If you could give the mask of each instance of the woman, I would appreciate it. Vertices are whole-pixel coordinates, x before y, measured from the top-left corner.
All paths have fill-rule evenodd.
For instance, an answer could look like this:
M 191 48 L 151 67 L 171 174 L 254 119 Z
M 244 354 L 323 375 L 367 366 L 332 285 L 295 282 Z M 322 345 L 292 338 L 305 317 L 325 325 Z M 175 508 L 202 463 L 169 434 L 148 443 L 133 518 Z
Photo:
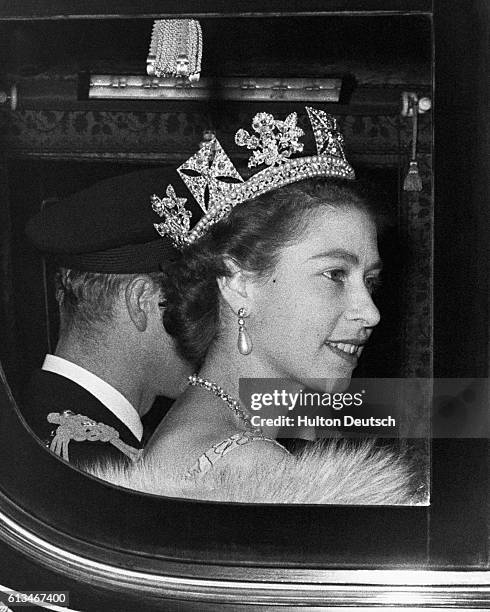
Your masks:
M 275 191 L 249 202 L 237 205 L 227 219 L 212 227 L 207 235 L 186 249 L 181 260 L 166 279 L 168 307 L 163 318 L 166 328 L 176 339 L 183 355 L 199 368 L 199 377 L 219 386 L 234 398 L 239 398 L 239 378 L 273 378 L 290 380 L 299 389 L 311 385 L 311 379 L 336 379 L 343 386 L 350 375 L 380 315 L 370 296 L 380 274 L 375 224 L 364 202 L 351 187 L 319 179 L 311 179 Z M 251 431 L 246 421 L 235 414 L 228 404 L 200 384 L 188 389 L 175 404 L 151 440 L 148 455 L 156 454 L 184 474 L 202 453 L 234 435 Z M 221 464 L 238 465 L 255 459 L 258 454 L 270 461 L 281 459 L 285 451 L 278 445 L 247 433 L 254 444 L 243 444 L 219 458 Z M 249 339 L 250 350 L 237 347 L 240 317 Z M 272 439 L 276 432 L 269 431 L 267 438 Z
M 269 167 L 248 181 L 235 188 L 231 182 L 220 192 L 209 183 L 210 201 L 204 204 L 205 218 L 191 231 L 172 187 L 165 200 L 154 200 L 154 208 L 167 218 L 158 231 L 172 235 L 181 243 L 182 257 L 168 273 L 165 283 L 168 302 L 164 317 L 165 328 L 173 335 L 183 356 L 196 366 L 196 374 L 154 434 L 147 449 L 146 460 L 152 482 L 135 486 L 155 492 L 165 482 L 181 482 L 186 496 L 195 487 L 205 497 L 264 501 L 263 492 L 237 491 L 237 483 L 256 481 L 254 487 L 274 479 L 278 501 L 298 501 L 281 498 L 281 486 L 295 478 L 303 481 L 320 466 L 311 455 L 299 463 L 276 440 L 278 427 L 260 428 L 238 399 L 240 378 L 274 378 L 288 381 L 288 390 L 293 392 L 308 387 L 324 392 L 343 392 L 380 315 L 371 297 L 381 270 L 376 240 L 376 222 L 368 204 L 345 179 L 353 176 L 341 149 L 341 138 L 329 122 L 330 147 L 300 165 L 288 160 L 292 150 L 299 151 L 298 138 L 302 133 L 291 120 L 288 128 L 289 154 L 285 154 L 275 131 L 284 137 L 283 121 L 277 127 L 270 115 L 262 113 L 254 119 L 255 138 L 242 130 L 237 134 L 236 143 L 260 150 L 253 155 L 250 166 L 265 160 Z M 345 471 L 347 488 L 353 492 L 371 481 L 371 498 L 381 503 L 402 503 L 407 500 L 408 474 L 399 459 L 384 451 L 373 451 L 369 444 L 356 451 L 346 447 L 316 451 L 330 480 L 333 472 Z M 179 171 L 192 192 L 195 171 L 202 171 L 202 161 L 182 166 Z M 216 140 L 208 168 L 218 159 L 223 174 L 227 171 Z M 263 194 L 255 198 L 254 178 Z M 348 500 L 328 499 L 340 503 L 357 503 Z M 393 463 L 387 482 L 387 463 Z M 358 503 L 370 503 L 360 494 Z M 341 172 L 337 160 L 343 160 Z

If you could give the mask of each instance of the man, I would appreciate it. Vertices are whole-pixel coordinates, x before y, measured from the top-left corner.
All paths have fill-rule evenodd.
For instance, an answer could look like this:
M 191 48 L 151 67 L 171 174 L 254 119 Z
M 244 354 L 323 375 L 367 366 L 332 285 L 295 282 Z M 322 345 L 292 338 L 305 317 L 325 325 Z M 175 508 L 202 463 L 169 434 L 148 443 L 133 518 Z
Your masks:
M 171 243 L 158 235 L 153 225 L 158 219 L 151 207 L 151 194 L 164 192 L 171 179 L 160 169 L 133 173 L 103 181 L 43 210 L 29 221 L 25 232 L 36 248 L 57 263 L 56 293 L 60 315 L 59 339 L 54 355 L 47 354 L 41 369 L 34 372 L 24 394 L 22 412 L 29 426 L 43 442 L 59 455 L 80 466 L 88 465 L 99 459 L 136 459 L 141 455 L 143 431 L 141 417 L 149 410 L 158 394 L 174 398 L 184 389 L 191 367 L 177 354 L 174 343 L 163 327 L 162 319 L 165 303 L 161 269 L 178 255 Z

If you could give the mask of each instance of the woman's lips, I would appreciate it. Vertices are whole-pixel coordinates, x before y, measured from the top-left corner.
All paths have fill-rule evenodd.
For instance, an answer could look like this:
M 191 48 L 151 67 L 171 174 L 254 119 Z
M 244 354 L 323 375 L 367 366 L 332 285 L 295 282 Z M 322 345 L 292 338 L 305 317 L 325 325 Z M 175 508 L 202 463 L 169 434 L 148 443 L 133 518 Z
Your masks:
M 326 341 L 325 344 L 329 349 L 337 355 L 342 358 L 346 361 L 351 364 L 356 364 L 360 355 L 361 355 L 363 349 L 363 345 L 359 343 L 342 342 Z

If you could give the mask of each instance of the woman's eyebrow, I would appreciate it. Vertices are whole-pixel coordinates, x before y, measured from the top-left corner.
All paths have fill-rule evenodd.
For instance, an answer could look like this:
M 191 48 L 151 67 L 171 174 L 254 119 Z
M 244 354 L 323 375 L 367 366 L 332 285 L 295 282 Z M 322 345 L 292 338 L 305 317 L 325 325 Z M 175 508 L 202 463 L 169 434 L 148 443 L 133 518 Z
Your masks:
M 342 259 L 347 262 L 353 265 L 359 265 L 359 259 L 357 255 L 351 252 L 347 251 L 343 249 L 333 249 L 328 251 L 322 252 L 310 257 L 310 259 L 318 259 L 325 258 Z M 369 266 L 368 271 L 382 270 L 382 264 L 381 260 L 377 260 Z
M 367 272 L 381 272 L 383 268 L 383 265 L 381 261 L 379 260 L 378 260 L 375 262 L 367 268 Z
M 353 264 L 358 264 L 359 260 L 357 256 L 353 253 L 342 249 L 334 249 L 322 252 L 312 256 L 310 259 L 330 258 L 343 259 Z

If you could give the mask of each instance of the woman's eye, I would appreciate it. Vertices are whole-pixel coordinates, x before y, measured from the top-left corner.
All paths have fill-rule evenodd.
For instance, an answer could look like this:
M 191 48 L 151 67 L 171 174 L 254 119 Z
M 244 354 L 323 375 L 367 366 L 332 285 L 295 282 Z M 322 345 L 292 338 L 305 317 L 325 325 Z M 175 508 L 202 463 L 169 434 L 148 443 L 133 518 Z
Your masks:
M 339 269 L 332 269 L 334 270 L 330 270 L 323 272 L 323 275 L 331 280 L 335 282 L 343 282 L 347 279 L 347 274 L 345 270 Z
M 369 277 L 365 279 L 365 284 L 368 290 L 371 294 L 375 293 L 382 283 L 380 276 L 372 276 L 374 277 Z

